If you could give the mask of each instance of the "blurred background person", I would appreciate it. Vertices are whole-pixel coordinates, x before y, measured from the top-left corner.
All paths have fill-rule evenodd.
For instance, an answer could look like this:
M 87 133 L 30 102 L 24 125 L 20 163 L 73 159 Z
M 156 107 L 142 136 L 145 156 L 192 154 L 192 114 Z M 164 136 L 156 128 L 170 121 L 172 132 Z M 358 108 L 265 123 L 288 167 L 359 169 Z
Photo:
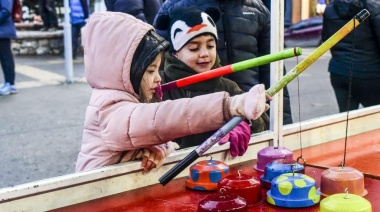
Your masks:
M 284 0 L 284 27 L 286 28 L 291 26 L 292 24 L 292 6 L 293 8 L 292 0 Z M 264 4 L 270 12 L 271 8 L 271 0 L 262 0 Z
M 318 0 L 317 3 L 316 8 L 316 12 L 318 16 L 322 16 L 325 10 L 326 6 L 326 0 Z
M 18 93 L 14 84 L 15 80 L 15 64 L 11 48 L 11 39 L 16 38 L 16 32 L 13 20 L 12 21 L 12 16 L 13 0 L 1 0 L 0 5 L 0 57 L 1 67 L 3 71 L 4 79 L 4 83 L 0 89 L 0 95 L 6 95 Z
M 39 0 L 39 5 L 40 13 L 43 23 L 43 28 L 41 28 L 41 31 L 54 31 L 58 29 L 58 19 L 56 11 L 56 2 L 53 0 Z
M 162 0 L 105 0 L 105 4 L 108 11 L 121 12 L 129 14 L 147 23 L 152 24 L 157 13 L 163 2 Z
M 74 60 L 77 56 L 79 39 L 80 37 L 81 28 L 85 25 L 88 18 L 90 14 L 90 1 L 88 0 L 70 0 L 70 19 L 72 30 L 72 49 L 73 53 L 72 54 Z
M 354 110 L 359 108 L 359 104 L 365 107 L 380 104 L 380 24 L 380 0 L 334 0 L 332 3 L 328 4 L 323 16 L 323 21 L 322 40 L 325 41 L 354 17 L 359 12 L 366 7 L 371 14 L 368 19 L 360 24 L 354 31 L 350 33 L 334 46 L 330 49 L 332 57 L 329 63 L 328 70 L 330 73 L 330 81 L 334 90 L 338 104 L 340 113 L 348 110 L 348 100 L 350 100 L 349 105 L 349 110 Z

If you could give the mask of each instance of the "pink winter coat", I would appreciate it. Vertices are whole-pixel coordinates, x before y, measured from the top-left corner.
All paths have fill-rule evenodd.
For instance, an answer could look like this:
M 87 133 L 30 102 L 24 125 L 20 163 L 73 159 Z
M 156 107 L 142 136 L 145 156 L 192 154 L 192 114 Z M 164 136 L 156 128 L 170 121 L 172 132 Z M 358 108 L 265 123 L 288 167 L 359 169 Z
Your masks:
M 84 61 L 87 81 L 93 89 L 91 98 L 86 112 L 81 150 L 78 156 L 76 172 L 132 160 L 139 149 L 150 146 L 163 144 L 173 139 L 191 134 L 195 134 L 218 129 L 230 119 L 227 104 L 228 95 L 225 91 L 193 98 L 187 98 L 157 103 L 140 103 L 138 95 L 133 89 L 130 79 L 130 68 L 133 55 L 140 41 L 149 30 L 154 30 L 152 26 L 124 13 L 107 12 L 93 14 L 85 27 L 82 38 L 84 49 Z

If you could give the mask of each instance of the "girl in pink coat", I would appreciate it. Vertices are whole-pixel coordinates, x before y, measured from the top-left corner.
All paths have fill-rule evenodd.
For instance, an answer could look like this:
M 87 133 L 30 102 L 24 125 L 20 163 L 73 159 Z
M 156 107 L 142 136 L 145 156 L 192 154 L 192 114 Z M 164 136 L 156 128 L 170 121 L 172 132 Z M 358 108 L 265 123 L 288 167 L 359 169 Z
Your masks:
M 243 116 L 249 119 L 257 119 L 265 110 L 266 95 L 263 85 L 257 85 L 248 92 L 231 98 L 227 92 L 220 92 L 189 98 L 184 98 L 171 101 L 156 102 L 156 89 L 160 84 L 161 79 L 158 71 L 162 61 L 163 53 L 170 44 L 161 37 L 155 33 L 152 26 L 124 13 L 109 12 L 93 13 L 85 27 L 82 39 L 84 50 L 84 61 L 87 81 L 93 90 L 86 112 L 81 151 L 78 156 L 76 171 L 82 171 L 142 158 L 142 168 L 146 171 L 162 165 L 165 159 L 175 148 L 171 140 L 176 138 L 218 129 L 234 116 Z

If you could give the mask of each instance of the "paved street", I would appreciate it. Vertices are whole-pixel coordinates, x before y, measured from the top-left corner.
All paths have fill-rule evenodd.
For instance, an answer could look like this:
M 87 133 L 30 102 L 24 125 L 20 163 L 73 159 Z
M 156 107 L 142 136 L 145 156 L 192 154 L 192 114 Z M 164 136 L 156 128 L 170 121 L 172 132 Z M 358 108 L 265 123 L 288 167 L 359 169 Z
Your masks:
M 90 96 L 91 90 L 84 79 L 84 72 L 83 57 L 74 61 L 74 84 L 65 84 L 65 67 L 63 58 L 59 56 L 39 56 L 15 57 L 17 74 L 16 78 L 19 94 L 8 96 L 0 96 L 0 164 L 1 168 L 0 179 L 0 187 L 5 187 L 52 177 L 74 172 L 75 161 L 80 147 L 85 110 Z M 298 122 L 298 113 L 302 114 L 300 119 L 305 120 L 335 113 L 338 111 L 333 93 L 328 79 L 327 64 L 330 57 L 328 52 L 299 76 L 299 93 L 297 79 L 290 83 L 288 87 L 291 95 L 293 118 L 294 122 Z M 284 61 L 286 67 L 289 72 L 297 63 L 296 57 Z M 314 49 L 303 48 L 303 56 L 299 57 L 299 62 Z M 300 99 L 301 110 L 298 109 L 298 95 Z M 3 79 L 1 71 L 0 76 L 1 83 Z
M 2 170 L 0 174 L 0 187 L 10 186 L 74 172 L 75 162 L 80 146 L 85 109 L 89 99 L 91 90 L 84 80 L 83 58 L 74 61 L 74 76 L 75 82 L 71 84 L 64 84 L 65 79 L 64 62 L 63 58 L 58 56 L 31 56 L 29 57 L 16 57 L 16 84 L 19 90 L 19 94 L 8 96 L 0 96 L 0 162 Z M 1 82 L 3 77 L 1 72 Z

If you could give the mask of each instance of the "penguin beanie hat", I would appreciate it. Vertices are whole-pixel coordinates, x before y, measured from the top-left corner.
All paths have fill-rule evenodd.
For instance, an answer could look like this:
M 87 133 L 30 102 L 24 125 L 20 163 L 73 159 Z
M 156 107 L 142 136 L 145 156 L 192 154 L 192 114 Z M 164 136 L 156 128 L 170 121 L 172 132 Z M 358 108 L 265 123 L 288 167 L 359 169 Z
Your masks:
M 197 7 L 193 6 L 188 8 L 183 7 L 177 8 L 171 11 L 170 15 L 162 15 L 157 18 L 156 23 L 156 28 L 160 30 L 165 30 L 169 33 L 170 37 L 170 47 L 169 51 L 174 52 L 178 51 L 184 46 L 192 39 L 200 35 L 207 34 L 213 35 L 216 41 L 218 37 L 215 21 L 219 20 L 220 14 L 219 10 L 215 8 L 207 8 L 204 12 Z

